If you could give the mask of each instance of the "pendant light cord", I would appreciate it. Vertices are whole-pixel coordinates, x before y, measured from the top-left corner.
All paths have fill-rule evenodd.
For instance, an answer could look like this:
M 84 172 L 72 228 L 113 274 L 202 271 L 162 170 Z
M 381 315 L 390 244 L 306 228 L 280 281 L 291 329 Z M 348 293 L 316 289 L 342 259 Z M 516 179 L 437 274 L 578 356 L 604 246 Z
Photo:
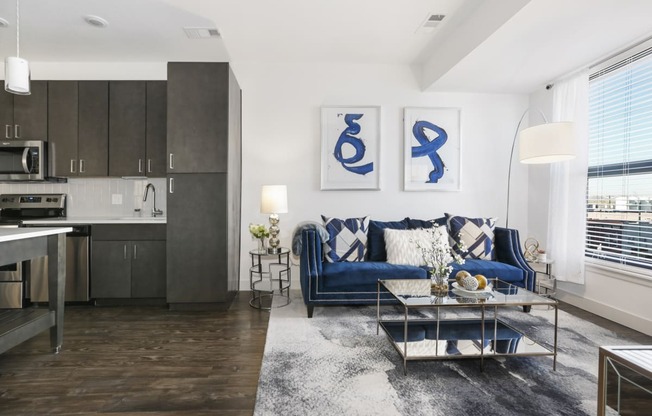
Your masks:
M 19 0 L 16 0 L 16 16 L 17 20 L 16 21 L 17 33 L 16 37 L 17 41 L 17 52 L 16 56 L 19 57 L 19 27 L 20 23 L 19 12 Z

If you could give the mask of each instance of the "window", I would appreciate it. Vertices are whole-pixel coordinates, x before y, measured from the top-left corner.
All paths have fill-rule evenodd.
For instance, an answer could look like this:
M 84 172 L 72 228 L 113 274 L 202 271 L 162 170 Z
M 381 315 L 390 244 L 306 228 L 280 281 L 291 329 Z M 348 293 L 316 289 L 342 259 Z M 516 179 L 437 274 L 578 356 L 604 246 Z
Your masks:
M 589 160 L 587 194 L 587 227 L 586 256 L 646 268 L 652 268 L 652 47 L 603 69 L 590 76 L 589 117 Z

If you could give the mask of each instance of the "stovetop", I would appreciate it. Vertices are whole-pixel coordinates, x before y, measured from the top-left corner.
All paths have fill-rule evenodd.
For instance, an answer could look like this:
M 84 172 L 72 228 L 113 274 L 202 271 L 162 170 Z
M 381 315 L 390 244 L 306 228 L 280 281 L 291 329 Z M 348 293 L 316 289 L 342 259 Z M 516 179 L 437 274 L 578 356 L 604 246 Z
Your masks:
M 56 218 L 66 217 L 66 194 L 2 194 L 0 197 L 0 224 L 20 224 L 22 220 L 31 219 Z

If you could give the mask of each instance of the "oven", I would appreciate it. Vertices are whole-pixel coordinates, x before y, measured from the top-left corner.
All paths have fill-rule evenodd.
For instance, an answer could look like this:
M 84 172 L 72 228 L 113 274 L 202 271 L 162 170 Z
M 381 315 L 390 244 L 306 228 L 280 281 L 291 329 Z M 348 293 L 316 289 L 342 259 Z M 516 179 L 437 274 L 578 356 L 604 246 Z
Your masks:
M 29 219 L 58 218 L 65 217 L 66 205 L 66 194 L 2 194 L 0 198 L 0 228 L 19 228 L 24 220 Z M 29 293 L 29 271 L 32 261 L 26 261 L 25 262 L 0 266 L 0 309 L 22 308 Z M 33 261 L 39 262 L 43 260 L 37 259 Z

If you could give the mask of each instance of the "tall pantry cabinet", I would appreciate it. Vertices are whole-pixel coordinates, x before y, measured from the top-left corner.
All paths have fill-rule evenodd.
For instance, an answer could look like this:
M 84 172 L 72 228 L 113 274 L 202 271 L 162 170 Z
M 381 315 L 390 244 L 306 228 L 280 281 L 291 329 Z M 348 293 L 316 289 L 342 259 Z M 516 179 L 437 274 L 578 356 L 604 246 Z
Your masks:
M 228 63 L 205 63 L 171 62 L 168 66 L 167 101 L 167 182 L 167 300 L 171 308 L 200 308 L 210 304 L 230 302 L 238 291 L 239 281 L 241 171 L 241 90 Z

